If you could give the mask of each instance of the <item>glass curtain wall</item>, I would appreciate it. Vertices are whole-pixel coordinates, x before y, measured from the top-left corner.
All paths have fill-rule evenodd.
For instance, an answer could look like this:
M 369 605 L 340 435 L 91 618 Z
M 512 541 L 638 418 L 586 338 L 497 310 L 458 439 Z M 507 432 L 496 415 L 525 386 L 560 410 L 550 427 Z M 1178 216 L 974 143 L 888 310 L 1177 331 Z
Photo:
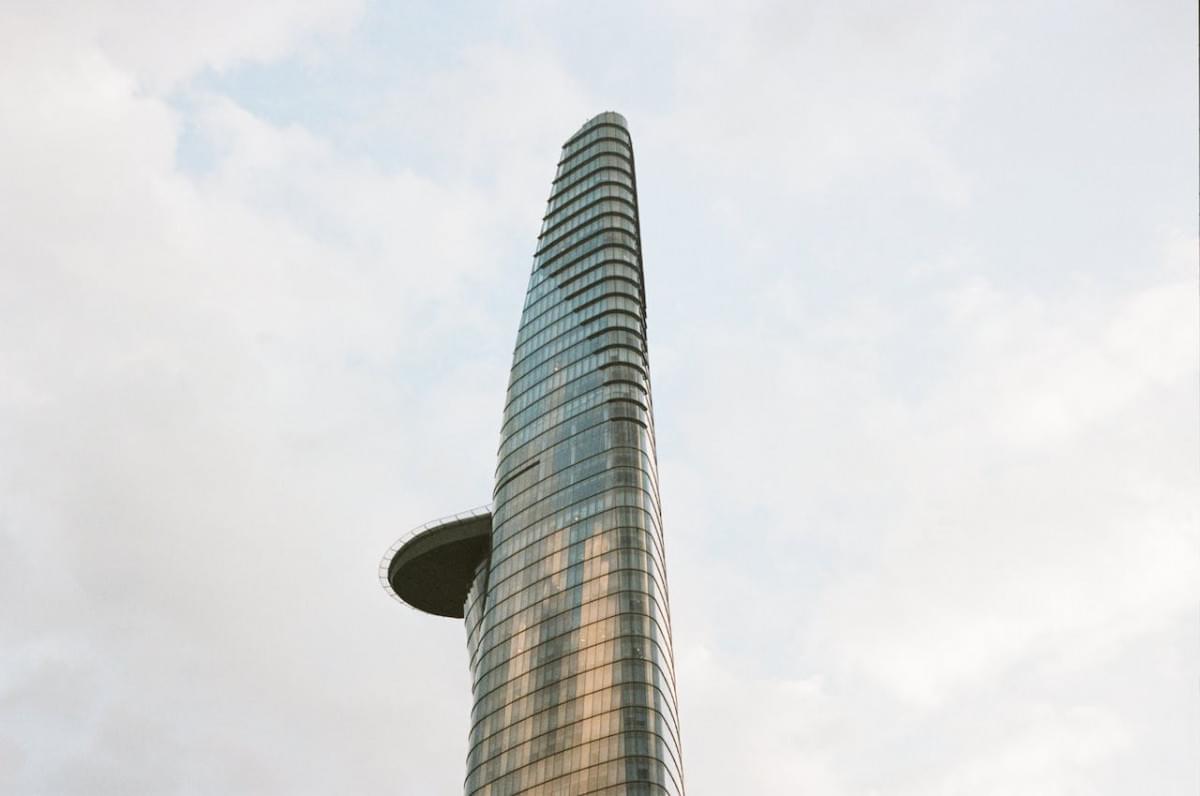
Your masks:
M 684 793 L 656 465 L 634 159 L 628 127 L 620 114 L 604 113 L 587 122 L 563 147 L 538 243 L 516 344 L 503 419 L 495 487 L 491 557 L 479 566 L 465 609 L 474 698 L 465 791 L 468 795 L 551 794 L 680 794 Z

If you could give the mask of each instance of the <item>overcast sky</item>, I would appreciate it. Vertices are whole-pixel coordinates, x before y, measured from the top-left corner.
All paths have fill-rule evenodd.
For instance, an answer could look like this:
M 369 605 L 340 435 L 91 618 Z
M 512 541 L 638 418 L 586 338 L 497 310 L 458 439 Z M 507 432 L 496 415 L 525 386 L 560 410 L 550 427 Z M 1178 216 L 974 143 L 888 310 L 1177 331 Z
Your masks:
M 628 116 L 637 154 L 660 466 L 687 779 L 691 795 L 810 794 L 825 796 L 1195 795 L 1200 789 L 1200 502 L 1197 271 L 1197 25 L 1195 1 L 655 3 L 31 2 L 7 0 L 0 21 L 0 792 L 8 794 L 457 794 L 462 786 L 470 697 L 463 627 L 392 602 L 375 579 L 379 556 L 409 527 L 489 500 L 506 378 L 537 231 L 562 141 L 594 113 L 613 108 Z

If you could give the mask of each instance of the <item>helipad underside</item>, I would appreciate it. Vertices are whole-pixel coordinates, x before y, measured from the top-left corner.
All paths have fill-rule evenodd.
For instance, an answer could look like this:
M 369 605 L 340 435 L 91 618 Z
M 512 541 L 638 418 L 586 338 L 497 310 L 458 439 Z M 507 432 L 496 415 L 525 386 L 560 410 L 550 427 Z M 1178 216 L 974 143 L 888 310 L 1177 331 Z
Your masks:
M 477 567 L 489 555 L 491 544 L 492 514 L 486 513 L 464 518 L 452 518 L 418 533 L 402 544 L 388 564 L 387 580 L 395 594 L 408 604 L 424 612 L 446 617 L 463 618 L 465 601 Z

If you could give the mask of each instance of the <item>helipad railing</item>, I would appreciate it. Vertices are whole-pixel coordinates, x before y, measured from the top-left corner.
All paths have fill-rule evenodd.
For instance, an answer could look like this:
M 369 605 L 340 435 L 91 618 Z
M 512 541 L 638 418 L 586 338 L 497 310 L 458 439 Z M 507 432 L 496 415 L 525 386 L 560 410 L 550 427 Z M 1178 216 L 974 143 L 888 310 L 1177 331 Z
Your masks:
M 436 528 L 452 523 L 481 517 L 492 513 L 492 504 L 489 503 L 455 514 L 429 521 L 407 532 L 388 548 L 379 565 L 378 573 L 381 584 L 386 592 L 395 600 L 415 611 L 420 610 L 409 605 L 394 591 L 388 578 L 390 564 L 399 550 L 415 538 Z

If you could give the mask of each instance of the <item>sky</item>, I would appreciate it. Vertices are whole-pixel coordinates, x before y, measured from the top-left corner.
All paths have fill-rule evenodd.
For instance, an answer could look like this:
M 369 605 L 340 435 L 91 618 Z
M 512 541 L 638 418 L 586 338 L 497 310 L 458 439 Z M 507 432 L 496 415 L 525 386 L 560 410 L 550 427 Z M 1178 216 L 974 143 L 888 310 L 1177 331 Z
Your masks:
M 561 143 L 594 113 L 615 109 L 628 117 L 637 156 L 658 448 L 688 792 L 844 796 L 1192 796 L 1200 790 L 1200 368 L 1197 27 L 1195 2 L 709 2 L 702 0 L 627 3 L 113 2 L 6 2 L 0 26 L 0 792 L 8 794 L 451 794 L 461 792 L 470 701 L 463 626 L 396 605 L 376 581 L 379 556 L 408 528 L 488 501 L 508 367 L 535 241 Z

